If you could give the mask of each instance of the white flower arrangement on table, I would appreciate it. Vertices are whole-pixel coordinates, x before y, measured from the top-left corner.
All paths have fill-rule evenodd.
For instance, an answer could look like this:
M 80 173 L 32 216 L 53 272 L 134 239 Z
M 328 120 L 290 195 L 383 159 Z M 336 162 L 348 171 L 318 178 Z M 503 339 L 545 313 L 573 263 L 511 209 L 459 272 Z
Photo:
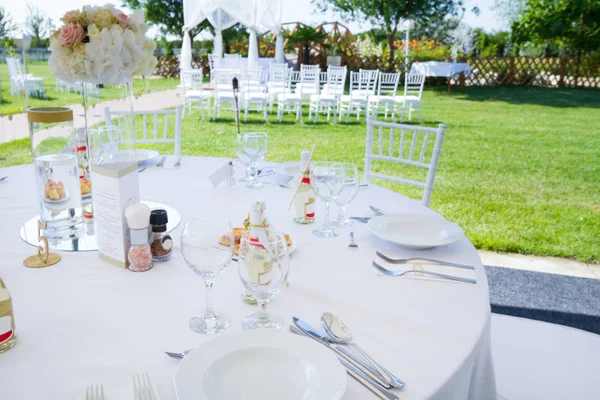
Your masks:
M 154 41 L 145 37 L 148 27 L 145 23 L 143 11 L 139 10 L 135 11 L 129 16 L 110 3 L 102 7 L 85 6 L 81 10 L 73 10 L 66 13 L 61 19 L 64 25 L 50 37 L 50 49 L 49 66 L 54 75 L 63 80 L 74 83 L 78 81 L 96 84 L 112 84 L 130 82 L 134 76 L 151 76 L 157 62 L 154 53 L 156 46 Z

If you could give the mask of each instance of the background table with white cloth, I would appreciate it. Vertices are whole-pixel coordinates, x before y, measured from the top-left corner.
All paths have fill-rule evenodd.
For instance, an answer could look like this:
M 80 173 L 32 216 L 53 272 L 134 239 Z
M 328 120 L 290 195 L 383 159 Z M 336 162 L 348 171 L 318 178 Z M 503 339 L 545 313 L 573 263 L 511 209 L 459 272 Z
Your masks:
M 330 240 L 316 238 L 311 232 L 322 220 L 322 206 L 318 200 L 316 225 L 296 225 L 286 210 L 293 191 L 270 184 L 261 190 L 221 187 L 213 189 L 207 176 L 228 160 L 223 159 L 186 157 L 182 169 L 159 169 L 151 166 L 139 175 L 142 200 L 159 201 L 179 209 L 183 221 L 200 216 L 224 216 L 240 227 L 252 200 L 263 199 L 267 202 L 267 214 L 274 226 L 291 234 L 298 247 L 291 257 L 290 287 L 283 289 L 270 304 L 269 310 L 291 324 L 291 316 L 297 316 L 318 327 L 320 315 L 326 310 L 340 316 L 352 330 L 356 343 L 408 384 L 400 391 L 402 399 L 493 400 L 496 394 L 490 342 L 490 309 L 487 278 L 477 252 L 466 238 L 452 245 L 427 251 L 404 250 L 370 234 L 364 224 L 354 224 L 357 249 L 348 248 L 347 230 L 341 230 L 340 237 Z M 189 318 L 204 308 L 204 290 L 202 278 L 194 274 L 183 261 L 179 248 L 180 226 L 172 233 L 176 246 L 171 261 L 157 264 L 147 273 L 135 273 L 101 262 L 96 252 L 62 253 L 63 259 L 59 264 L 43 269 L 24 268 L 21 261 L 36 250 L 19 239 L 19 227 L 37 212 L 33 165 L 0 169 L 0 175 L 8 175 L 7 182 L 0 184 L 0 273 L 12 294 L 18 339 L 16 346 L 0 356 L 0 399 L 75 399 L 87 385 L 102 382 L 105 388 L 128 386 L 134 373 L 148 371 L 164 400 L 175 400 L 172 378 L 179 362 L 169 358 L 162 351 L 182 351 L 196 346 L 212 337 L 194 333 L 188 326 Z M 380 276 L 371 266 L 377 249 L 398 257 L 419 254 L 475 265 L 476 285 L 442 281 Z M 240 332 L 242 319 L 256 309 L 240 300 L 242 289 L 236 263 L 232 262 L 223 275 L 217 278 L 214 288 L 215 308 L 233 318 L 228 332 Z M 367 205 L 374 204 L 390 212 L 434 213 L 419 203 L 374 185 L 361 191 L 349 207 L 349 215 L 371 215 Z M 347 400 L 364 400 L 377 398 L 349 376 Z
M 410 74 L 419 75 L 423 75 L 427 77 L 443 77 L 448 78 L 448 91 L 450 91 L 450 80 L 456 75 L 461 74 L 461 76 L 468 75 L 471 73 L 471 68 L 468 63 L 448 62 L 429 61 L 427 62 L 416 62 L 412 64 Z

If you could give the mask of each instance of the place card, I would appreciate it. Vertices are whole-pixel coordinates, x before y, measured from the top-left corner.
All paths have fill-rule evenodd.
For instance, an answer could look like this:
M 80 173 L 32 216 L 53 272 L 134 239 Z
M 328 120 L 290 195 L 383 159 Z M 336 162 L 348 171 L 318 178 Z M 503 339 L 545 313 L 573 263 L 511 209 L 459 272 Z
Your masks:
M 101 259 L 113 264 L 124 268 L 128 267 L 127 252 L 130 246 L 129 228 L 125 218 L 125 210 L 130 204 L 139 203 L 139 187 L 137 170 L 138 166 L 136 162 L 128 163 L 96 164 L 91 167 L 92 178 L 93 204 L 98 250 Z
M 231 162 L 227 162 L 226 164 L 218 169 L 209 176 L 209 179 L 214 187 L 216 187 L 223 182 L 226 181 L 229 176 L 231 172 L 232 167 Z

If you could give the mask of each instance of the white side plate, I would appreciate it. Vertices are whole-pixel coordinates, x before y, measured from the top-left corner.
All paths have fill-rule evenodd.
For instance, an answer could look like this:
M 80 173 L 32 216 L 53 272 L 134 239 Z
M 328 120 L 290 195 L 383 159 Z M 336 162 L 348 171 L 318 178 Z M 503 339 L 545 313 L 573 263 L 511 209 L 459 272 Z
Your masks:
M 371 233 L 383 239 L 409 248 L 418 249 L 424 249 L 442 246 L 457 242 L 463 237 L 462 229 L 457 225 L 438 216 L 418 214 L 384 214 L 386 215 L 377 216 L 370 219 L 367 226 Z
M 228 334 L 207 341 L 182 360 L 174 376 L 175 391 L 179 400 L 204 400 L 227 399 L 262 400 L 269 399 L 302 400 L 340 400 L 346 392 L 347 379 L 346 372 L 331 351 L 310 339 L 297 336 L 287 332 L 256 329 L 257 330 Z

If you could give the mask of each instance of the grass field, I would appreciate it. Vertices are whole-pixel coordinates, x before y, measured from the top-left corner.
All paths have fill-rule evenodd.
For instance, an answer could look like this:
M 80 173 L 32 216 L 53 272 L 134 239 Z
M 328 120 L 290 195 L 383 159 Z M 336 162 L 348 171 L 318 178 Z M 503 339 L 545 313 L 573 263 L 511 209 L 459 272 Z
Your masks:
M 587 262 L 600 263 L 600 101 L 600 92 L 593 90 L 527 88 L 522 87 L 489 87 L 485 88 L 455 88 L 450 95 L 442 88 L 426 88 L 424 95 L 424 125 L 433 126 L 443 122 L 448 126 L 430 207 L 462 226 L 470 240 L 480 249 L 573 258 Z M 355 162 L 362 170 L 365 147 L 365 121 L 337 124 L 327 123 L 323 117 L 317 125 L 307 121 L 305 111 L 305 124 L 297 123 L 292 115 L 286 115 L 282 124 L 277 123 L 274 114 L 265 125 L 258 113 L 252 113 L 248 124 L 242 124 L 242 131 L 267 131 L 270 137 L 268 160 L 279 162 L 297 160 L 301 149 L 309 149 L 315 142 L 318 146 L 316 159 Z M 183 121 L 183 155 L 205 155 L 234 157 L 236 127 L 231 112 L 224 112 L 216 122 L 202 120 L 198 111 Z M 0 166 L 31 162 L 28 139 L 0 145 Z M 419 199 L 421 193 L 398 184 L 376 182 Z
M 28 72 L 34 76 L 43 78 L 46 95 L 46 99 L 30 98 L 30 106 L 53 106 L 79 104 L 82 100 L 82 95 L 73 93 L 67 94 L 56 91 L 56 80 L 54 76 L 50 71 L 46 62 L 35 62 L 28 64 Z M 23 112 L 26 108 L 26 103 L 25 96 L 22 94 L 20 98 L 11 95 L 10 88 L 10 78 L 7 65 L 6 63 L 0 63 L 0 76 L 1 88 L 0 115 L 5 114 L 13 114 Z M 133 83 L 134 94 L 138 95 L 146 92 L 147 88 L 153 91 L 165 90 L 175 88 L 179 83 L 179 79 L 152 79 L 148 80 L 148 88 L 146 80 L 140 79 L 135 79 Z

